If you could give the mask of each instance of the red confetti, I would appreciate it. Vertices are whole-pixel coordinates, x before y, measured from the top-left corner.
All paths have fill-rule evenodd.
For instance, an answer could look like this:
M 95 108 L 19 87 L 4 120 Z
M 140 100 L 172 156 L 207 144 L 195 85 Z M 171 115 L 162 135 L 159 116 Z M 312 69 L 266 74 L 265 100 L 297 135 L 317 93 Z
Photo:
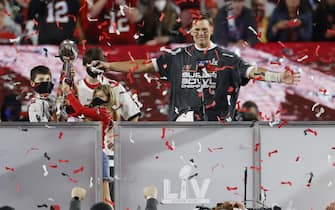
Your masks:
M 281 184 L 283 185 L 287 185 L 292 186 L 293 185 L 291 181 L 282 181 Z
M 279 124 L 278 127 L 278 128 L 282 128 L 283 126 L 288 124 L 288 122 L 289 121 L 285 120 Z
M 165 16 L 165 13 L 163 11 L 160 16 L 159 21 L 162 22 Z
M 274 154 L 277 154 L 278 152 L 278 150 L 273 150 L 275 151 L 272 151 L 268 153 L 268 157 L 270 157 Z
M 261 167 L 254 166 L 250 166 L 251 171 L 252 170 L 259 171 L 261 170 Z
M 238 187 L 228 187 L 228 186 L 225 188 L 229 191 L 234 191 L 238 190 Z
M 71 161 L 69 160 L 63 159 L 59 159 L 58 162 L 61 163 L 69 163 Z
M 234 89 L 235 88 L 231 86 L 229 87 L 227 92 L 229 93 L 233 93 Z
M 52 168 L 57 168 L 59 166 L 56 164 L 49 164 L 49 167 Z
M 287 71 L 291 73 L 291 74 L 295 74 L 294 70 L 289 67 L 290 66 L 285 66 L 285 71 Z
M 166 141 L 165 144 L 169 150 L 173 151 L 175 149 L 171 146 L 173 145 L 170 145 L 169 141 Z
M 279 42 L 277 43 L 281 45 L 281 47 L 286 48 L 287 48 L 286 45 L 284 45 L 281 41 L 277 41 Z
M 103 28 L 101 27 L 108 26 L 109 25 L 109 21 L 107 20 L 103 22 L 98 25 L 98 29 L 100 30 Z
M 319 88 L 319 92 L 323 94 L 324 95 L 326 95 L 327 91 L 327 89 L 321 88 Z
M 237 110 L 240 111 L 241 110 L 241 106 L 240 103 L 242 102 L 238 101 L 237 100 L 236 107 L 237 105 Z
M 6 166 L 5 169 L 5 170 L 14 172 L 16 170 L 14 168 Z
M 63 137 L 63 132 L 61 130 L 58 135 L 58 138 L 60 141 Z
M 214 100 L 212 103 L 205 106 L 206 109 L 208 109 L 212 108 L 216 106 L 216 102 Z
M 72 178 L 69 178 L 69 182 L 70 181 L 73 183 L 78 183 L 78 181 Z
M 228 16 L 227 19 L 228 20 L 235 19 L 237 17 L 234 15 L 230 15 L 232 16 Z
M 40 24 L 38 22 L 35 18 L 32 20 L 35 26 L 38 26 Z
M 265 187 L 261 185 L 261 190 L 265 191 L 265 192 L 269 191 L 269 190 L 265 188 Z
M 225 148 L 221 147 L 216 147 L 218 148 L 210 148 L 212 149 L 209 148 L 212 152 L 216 150 L 223 150 Z
M 162 132 L 161 139 L 164 139 L 166 134 L 166 128 L 162 128 Z
M 144 63 L 142 64 L 148 64 L 152 62 L 151 58 L 150 57 L 150 53 L 148 52 L 146 52 L 146 60 L 142 62 Z
M 258 152 L 260 144 L 261 143 L 257 143 L 256 142 L 254 151 L 257 152 Z
M 78 169 L 73 170 L 73 174 L 77 174 L 83 172 L 84 170 L 84 166 L 82 166 Z
M 261 39 L 262 35 L 262 32 L 258 32 L 257 34 L 257 38 Z
M 333 150 L 335 150 L 335 147 L 330 148 Z
M 56 26 L 59 30 L 63 30 L 63 28 L 57 20 L 56 22 Z
M 281 63 L 277 61 L 271 61 L 270 64 L 277 65 L 279 65 L 280 67 Z
M 82 10 L 86 7 L 87 7 L 88 4 L 85 2 L 85 4 L 79 8 L 79 14 L 81 11 Z
M 75 21 L 77 20 L 75 15 L 70 14 L 68 15 L 67 16 L 73 19 L 73 22 L 77 22 Z
M 317 45 L 316 49 L 315 50 L 315 55 L 318 56 L 319 56 L 319 53 L 320 45 Z
M 177 30 L 183 35 L 181 36 L 185 36 L 183 37 L 187 36 L 187 33 L 183 27 L 181 27 Z
M 307 133 L 311 133 L 315 136 L 319 135 L 318 134 L 317 131 L 314 130 L 310 128 L 309 128 L 305 130 L 304 129 L 304 134 L 307 135 Z
M 159 156 L 155 156 L 155 159 L 159 159 Z
M 301 22 L 296 20 L 288 20 L 287 25 L 290 27 L 296 27 L 301 25 Z
M 213 152 L 211 148 L 208 148 L 209 153 L 210 152 Z

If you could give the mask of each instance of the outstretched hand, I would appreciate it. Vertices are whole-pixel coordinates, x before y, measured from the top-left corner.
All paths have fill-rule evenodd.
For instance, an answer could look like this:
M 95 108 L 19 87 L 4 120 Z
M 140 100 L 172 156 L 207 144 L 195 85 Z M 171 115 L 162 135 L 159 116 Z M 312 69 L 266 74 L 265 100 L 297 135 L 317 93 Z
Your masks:
M 301 76 L 300 72 L 295 72 L 288 70 L 286 70 L 282 73 L 281 78 L 281 82 L 286 84 L 290 84 L 291 86 L 291 84 L 296 85 L 300 82 Z
M 92 66 L 98 69 L 105 69 L 105 70 L 109 69 L 109 63 L 107 62 L 102 61 L 98 60 L 95 60 L 91 62 L 90 66 Z

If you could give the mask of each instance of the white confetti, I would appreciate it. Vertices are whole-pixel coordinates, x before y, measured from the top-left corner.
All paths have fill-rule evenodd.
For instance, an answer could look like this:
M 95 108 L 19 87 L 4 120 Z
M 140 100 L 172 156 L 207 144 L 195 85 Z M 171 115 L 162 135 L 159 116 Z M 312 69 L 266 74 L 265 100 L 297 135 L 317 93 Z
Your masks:
M 325 109 L 322 107 L 321 107 L 319 112 L 314 115 L 318 118 L 322 115 L 321 114 L 325 113 Z
M 250 29 L 257 37 L 257 32 L 256 31 L 252 26 L 248 26 L 249 31 Z
M 179 115 L 179 111 L 177 107 L 174 107 L 174 112 L 178 115 Z
M 96 18 L 91 18 L 89 15 L 88 13 L 87 18 L 89 22 L 95 22 L 99 20 Z
M 52 198 L 48 198 L 49 201 L 53 202 L 56 201 Z
M 276 121 L 269 122 L 270 127 L 274 127 L 272 126 L 276 125 L 280 123 L 280 120 L 274 120 Z
M 93 177 L 90 177 L 90 181 L 89 188 L 92 188 L 93 186 Z
M 120 5 L 119 8 L 120 6 L 120 12 L 122 16 L 126 16 L 125 15 L 124 9 L 128 6 L 124 5 Z
M 129 139 L 132 144 L 134 144 L 136 142 L 133 140 L 132 131 L 129 135 Z
M 44 171 L 43 176 L 47 176 L 48 174 L 47 168 L 46 165 L 42 165 L 43 171 Z
M 12 43 L 16 43 L 20 42 L 21 37 L 16 37 L 18 38 L 10 39 L 9 38 L 9 42 Z
M 332 186 L 332 182 L 330 181 L 327 186 L 330 187 Z
M 202 149 L 202 146 L 200 142 L 198 142 L 198 144 L 199 148 L 198 153 L 201 153 Z
M 314 111 L 317 106 L 321 104 L 318 103 L 315 103 L 312 107 L 312 111 Z
M 304 60 L 308 58 L 308 55 L 306 55 L 301 58 L 297 59 L 298 62 L 302 62 Z

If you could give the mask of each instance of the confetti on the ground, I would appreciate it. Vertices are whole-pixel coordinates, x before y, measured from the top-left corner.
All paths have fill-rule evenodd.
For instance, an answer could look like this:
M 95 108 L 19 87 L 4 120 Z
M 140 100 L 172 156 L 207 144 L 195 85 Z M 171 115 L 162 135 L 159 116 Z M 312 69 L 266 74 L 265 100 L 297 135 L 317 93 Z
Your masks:
M 285 120 L 279 124 L 278 127 L 278 128 L 282 128 L 283 126 L 288 124 L 288 122 L 289 121 Z
M 61 163 L 69 163 L 70 161 L 71 160 L 63 159 L 59 159 L 58 162 Z
M 41 204 L 36 206 L 38 207 L 36 208 L 48 208 L 48 205 L 46 204 Z
M 133 140 L 132 131 L 129 135 L 129 139 L 132 144 L 134 144 L 136 142 Z
M 169 141 L 166 141 L 165 144 L 169 150 L 173 151 L 174 149 L 172 145 L 171 145 Z
M 199 150 L 198 148 L 198 152 L 199 154 L 202 150 L 202 146 L 200 142 L 198 142 Z
M 61 175 L 64 176 L 71 177 L 66 173 L 62 172 Z
M 250 169 L 253 170 L 257 171 L 261 171 L 261 167 L 254 166 L 250 166 Z
M 231 187 L 227 186 L 226 189 L 229 191 L 234 191 L 238 190 L 238 187 Z
M 283 185 L 287 185 L 292 186 L 294 184 L 290 181 L 281 181 L 282 186 Z
M 26 157 L 31 151 L 35 151 L 40 149 L 38 148 L 33 147 L 29 149 L 28 149 L 25 154 Z
M 47 168 L 46 165 L 42 165 L 43 172 L 43 176 L 47 176 L 48 174 Z
M 268 157 L 273 157 L 271 156 L 278 153 L 278 150 L 274 150 L 268 153 Z
M 93 177 L 90 177 L 89 184 L 89 188 L 92 188 L 93 186 Z
M 264 192 L 270 191 L 268 189 L 261 185 L 261 190 L 266 191 Z
M 317 131 L 314 130 L 310 128 L 308 128 L 304 130 L 304 134 L 305 136 L 309 133 L 314 134 L 312 135 L 316 136 L 318 135 Z
M 7 171 L 11 171 L 14 172 L 16 170 L 14 168 L 7 166 L 5 166 L 5 170 Z
M 295 162 L 298 162 L 300 160 L 300 156 L 297 156 L 295 160 Z
M 58 168 L 58 165 L 56 164 L 49 164 L 49 167 L 52 168 Z
M 58 135 L 58 139 L 61 140 L 63 138 L 63 134 L 64 134 L 61 130 Z
M 48 160 L 52 159 L 48 156 L 48 155 L 46 151 L 44 154 L 44 157 Z
M 77 174 L 83 172 L 84 170 L 84 166 L 79 166 L 81 167 L 72 171 L 74 173 L 72 174 Z
M 162 128 L 162 132 L 161 139 L 164 139 L 166 134 L 166 128 Z
M 76 184 L 77 182 L 78 184 L 78 181 L 70 177 L 69 176 L 69 181 L 71 181 L 71 182 Z
M 309 178 L 306 186 L 309 187 L 311 186 L 312 180 L 314 176 L 314 174 L 312 172 L 310 173 L 309 174 L 310 177 Z

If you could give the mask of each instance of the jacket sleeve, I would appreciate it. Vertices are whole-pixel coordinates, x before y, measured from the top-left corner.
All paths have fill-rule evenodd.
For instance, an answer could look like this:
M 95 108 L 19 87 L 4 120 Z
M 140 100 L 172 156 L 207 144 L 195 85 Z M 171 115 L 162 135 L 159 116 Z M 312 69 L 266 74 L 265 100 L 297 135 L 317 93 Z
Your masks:
M 70 104 L 75 111 L 78 115 L 82 114 L 96 121 L 102 121 L 106 120 L 106 117 L 108 117 L 108 114 L 106 110 L 104 109 L 96 108 L 92 108 L 84 107 L 80 102 L 73 94 L 69 94 L 67 97 L 68 101 L 69 99 Z

